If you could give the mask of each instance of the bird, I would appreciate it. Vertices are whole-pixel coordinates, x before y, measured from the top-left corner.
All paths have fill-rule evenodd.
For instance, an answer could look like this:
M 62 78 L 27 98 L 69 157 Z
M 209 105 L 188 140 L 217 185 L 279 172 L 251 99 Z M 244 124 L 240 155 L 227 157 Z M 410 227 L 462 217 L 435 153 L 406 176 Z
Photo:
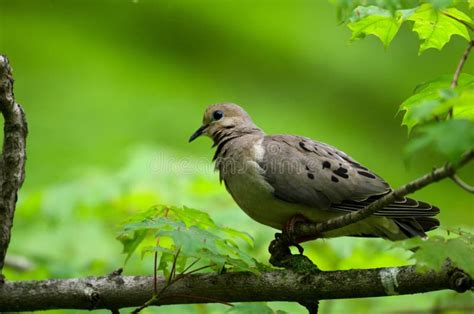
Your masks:
M 255 221 L 279 230 L 290 230 L 288 223 L 302 220 L 317 223 L 321 223 L 345 214 L 358 211 L 392 191 L 391 187 L 386 181 L 342 151 L 330 145 L 301 136 L 289 135 L 266 135 L 263 130 L 256 125 L 244 109 L 234 103 L 221 103 L 208 106 L 205 111 L 201 127 L 189 138 L 189 143 L 202 135 L 208 136 L 213 140 L 215 169 L 219 172 L 219 178 L 238 206 Z M 334 230 L 329 230 L 318 235 L 319 238 L 330 238 L 346 236 L 357 237 L 376 237 L 396 241 L 416 237 L 426 237 L 426 232 L 435 229 L 439 226 L 439 220 L 434 217 L 440 212 L 438 207 L 406 197 L 402 197 L 363 220 Z M 300 239 L 297 243 L 306 240 Z

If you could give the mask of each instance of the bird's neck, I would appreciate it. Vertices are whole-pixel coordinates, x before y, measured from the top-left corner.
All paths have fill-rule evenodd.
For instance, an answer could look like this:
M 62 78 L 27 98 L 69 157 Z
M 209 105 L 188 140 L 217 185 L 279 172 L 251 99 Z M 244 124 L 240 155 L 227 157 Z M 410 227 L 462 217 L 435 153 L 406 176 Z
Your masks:
M 215 160 L 223 155 L 226 150 L 225 149 L 232 144 L 232 142 L 240 138 L 247 137 L 253 141 L 257 141 L 265 136 L 264 132 L 261 129 L 254 125 L 248 125 L 250 126 L 230 127 L 221 129 L 213 133 L 212 136 L 214 143 L 213 147 L 217 146 L 215 154 L 213 160 Z

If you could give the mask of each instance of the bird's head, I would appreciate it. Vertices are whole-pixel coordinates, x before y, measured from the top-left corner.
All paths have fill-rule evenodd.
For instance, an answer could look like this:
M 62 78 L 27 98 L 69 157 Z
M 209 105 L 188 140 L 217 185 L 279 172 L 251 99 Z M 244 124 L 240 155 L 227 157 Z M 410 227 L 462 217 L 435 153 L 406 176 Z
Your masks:
M 202 126 L 190 137 L 189 142 L 194 140 L 204 134 L 216 140 L 220 133 L 228 133 L 247 128 L 256 128 L 250 117 L 240 106 L 230 103 L 226 103 L 222 104 L 218 104 L 212 105 L 206 108 L 203 119 Z

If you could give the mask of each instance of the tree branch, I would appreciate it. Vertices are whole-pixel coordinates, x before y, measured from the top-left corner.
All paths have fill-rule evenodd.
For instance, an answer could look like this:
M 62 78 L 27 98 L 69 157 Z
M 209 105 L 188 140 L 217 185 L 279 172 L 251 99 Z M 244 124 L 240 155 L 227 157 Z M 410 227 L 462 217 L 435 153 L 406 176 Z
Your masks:
M 459 186 L 466 191 L 470 193 L 474 193 L 474 187 L 463 181 L 460 177 L 455 174 L 451 176 L 451 179 Z
M 255 274 L 248 272 L 233 272 L 221 274 L 196 274 L 187 276 L 169 287 L 156 305 L 225 302 L 288 301 L 298 302 L 311 299 L 331 299 L 356 298 L 409 294 L 448 289 L 464 292 L 472 288 L 472 279 L 462 271 L 447 266 L 441 271 L 417 272 L 413 265 L 403 267 L 302 273 L 285 270 L 277 270 Z M 108 309 L 116 311 L 121 308 L 138 306 L 143 304 L 153 296 L 153 276 L 143 277 L 125 276 L 107 276 L 75 279 L 7 282 L 0 287 L 0 311 L 29 311 L 53 309 Z M 159 287 L 166 286 L 166 279 L 158 278 Z
M 0 110 L 4 118 L 4 131 L 3 150 L 0 159 L 0 266 L 0 276 L 4 266 L 6 254 L 10 240 L 17 197 L 17 193 L 23 182 L 25 171 L 26 147 L 27 125 L 24 112 L 20 105 L 15 102 L 13 91 L 13 83 L 12 70 L 9 64 L 7 57 L 0 55 Z
M 362 220 L 370 216 L 377 211 L 392 203 L 398 199 L 423 188 L 430 184 L 445 178 L 453 176 L 457 170 L 474 158 L 474 149 L 464 154 L 458 164 L 446 164 L 445 166 L 435 169 L 430 173 L 423 176 L 391 192 L 372 203 L 368 206 L 358 211 L 343 215 L 329 220 L 323 223 L 301 223 L 296 225 L 294 235 L 295 238 L 307 238 L 316 237 L 322 233 L 332 230 L 338 229 Z

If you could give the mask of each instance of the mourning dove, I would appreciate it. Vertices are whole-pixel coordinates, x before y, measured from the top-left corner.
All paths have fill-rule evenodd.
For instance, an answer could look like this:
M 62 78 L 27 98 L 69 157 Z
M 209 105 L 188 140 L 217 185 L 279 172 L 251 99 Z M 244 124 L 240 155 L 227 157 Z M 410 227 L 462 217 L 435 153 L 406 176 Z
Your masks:
M 309 221 L 319 223 L 341 215 L 359 210 L 391 191 L 390 186 L 380 177 L 335 147 L 305 137 L 288 135 L 267 135 L 255 125 L 249 115 L 238 105 L 226 103 L 209 106 L 204 113 L 203 124 L 190 138 L 190 142 L 204 134 L 212 138 L 217 148 L 213 160 L 225 187 L 242 210 L 259 223 L 282 230 L 293 217 L 302 216 Z M 399 240 L 417 236 L 426 236 L 425 232 L 439 227 L 439 222 L 434 216 L 440 212 L 437 207 L 408 198 L 403 198 L 381 209 L 365 220 L 335 230 L 324 232 L 320 237 L 358 236 L 371 237 L 380 237 L 392 240 Z

